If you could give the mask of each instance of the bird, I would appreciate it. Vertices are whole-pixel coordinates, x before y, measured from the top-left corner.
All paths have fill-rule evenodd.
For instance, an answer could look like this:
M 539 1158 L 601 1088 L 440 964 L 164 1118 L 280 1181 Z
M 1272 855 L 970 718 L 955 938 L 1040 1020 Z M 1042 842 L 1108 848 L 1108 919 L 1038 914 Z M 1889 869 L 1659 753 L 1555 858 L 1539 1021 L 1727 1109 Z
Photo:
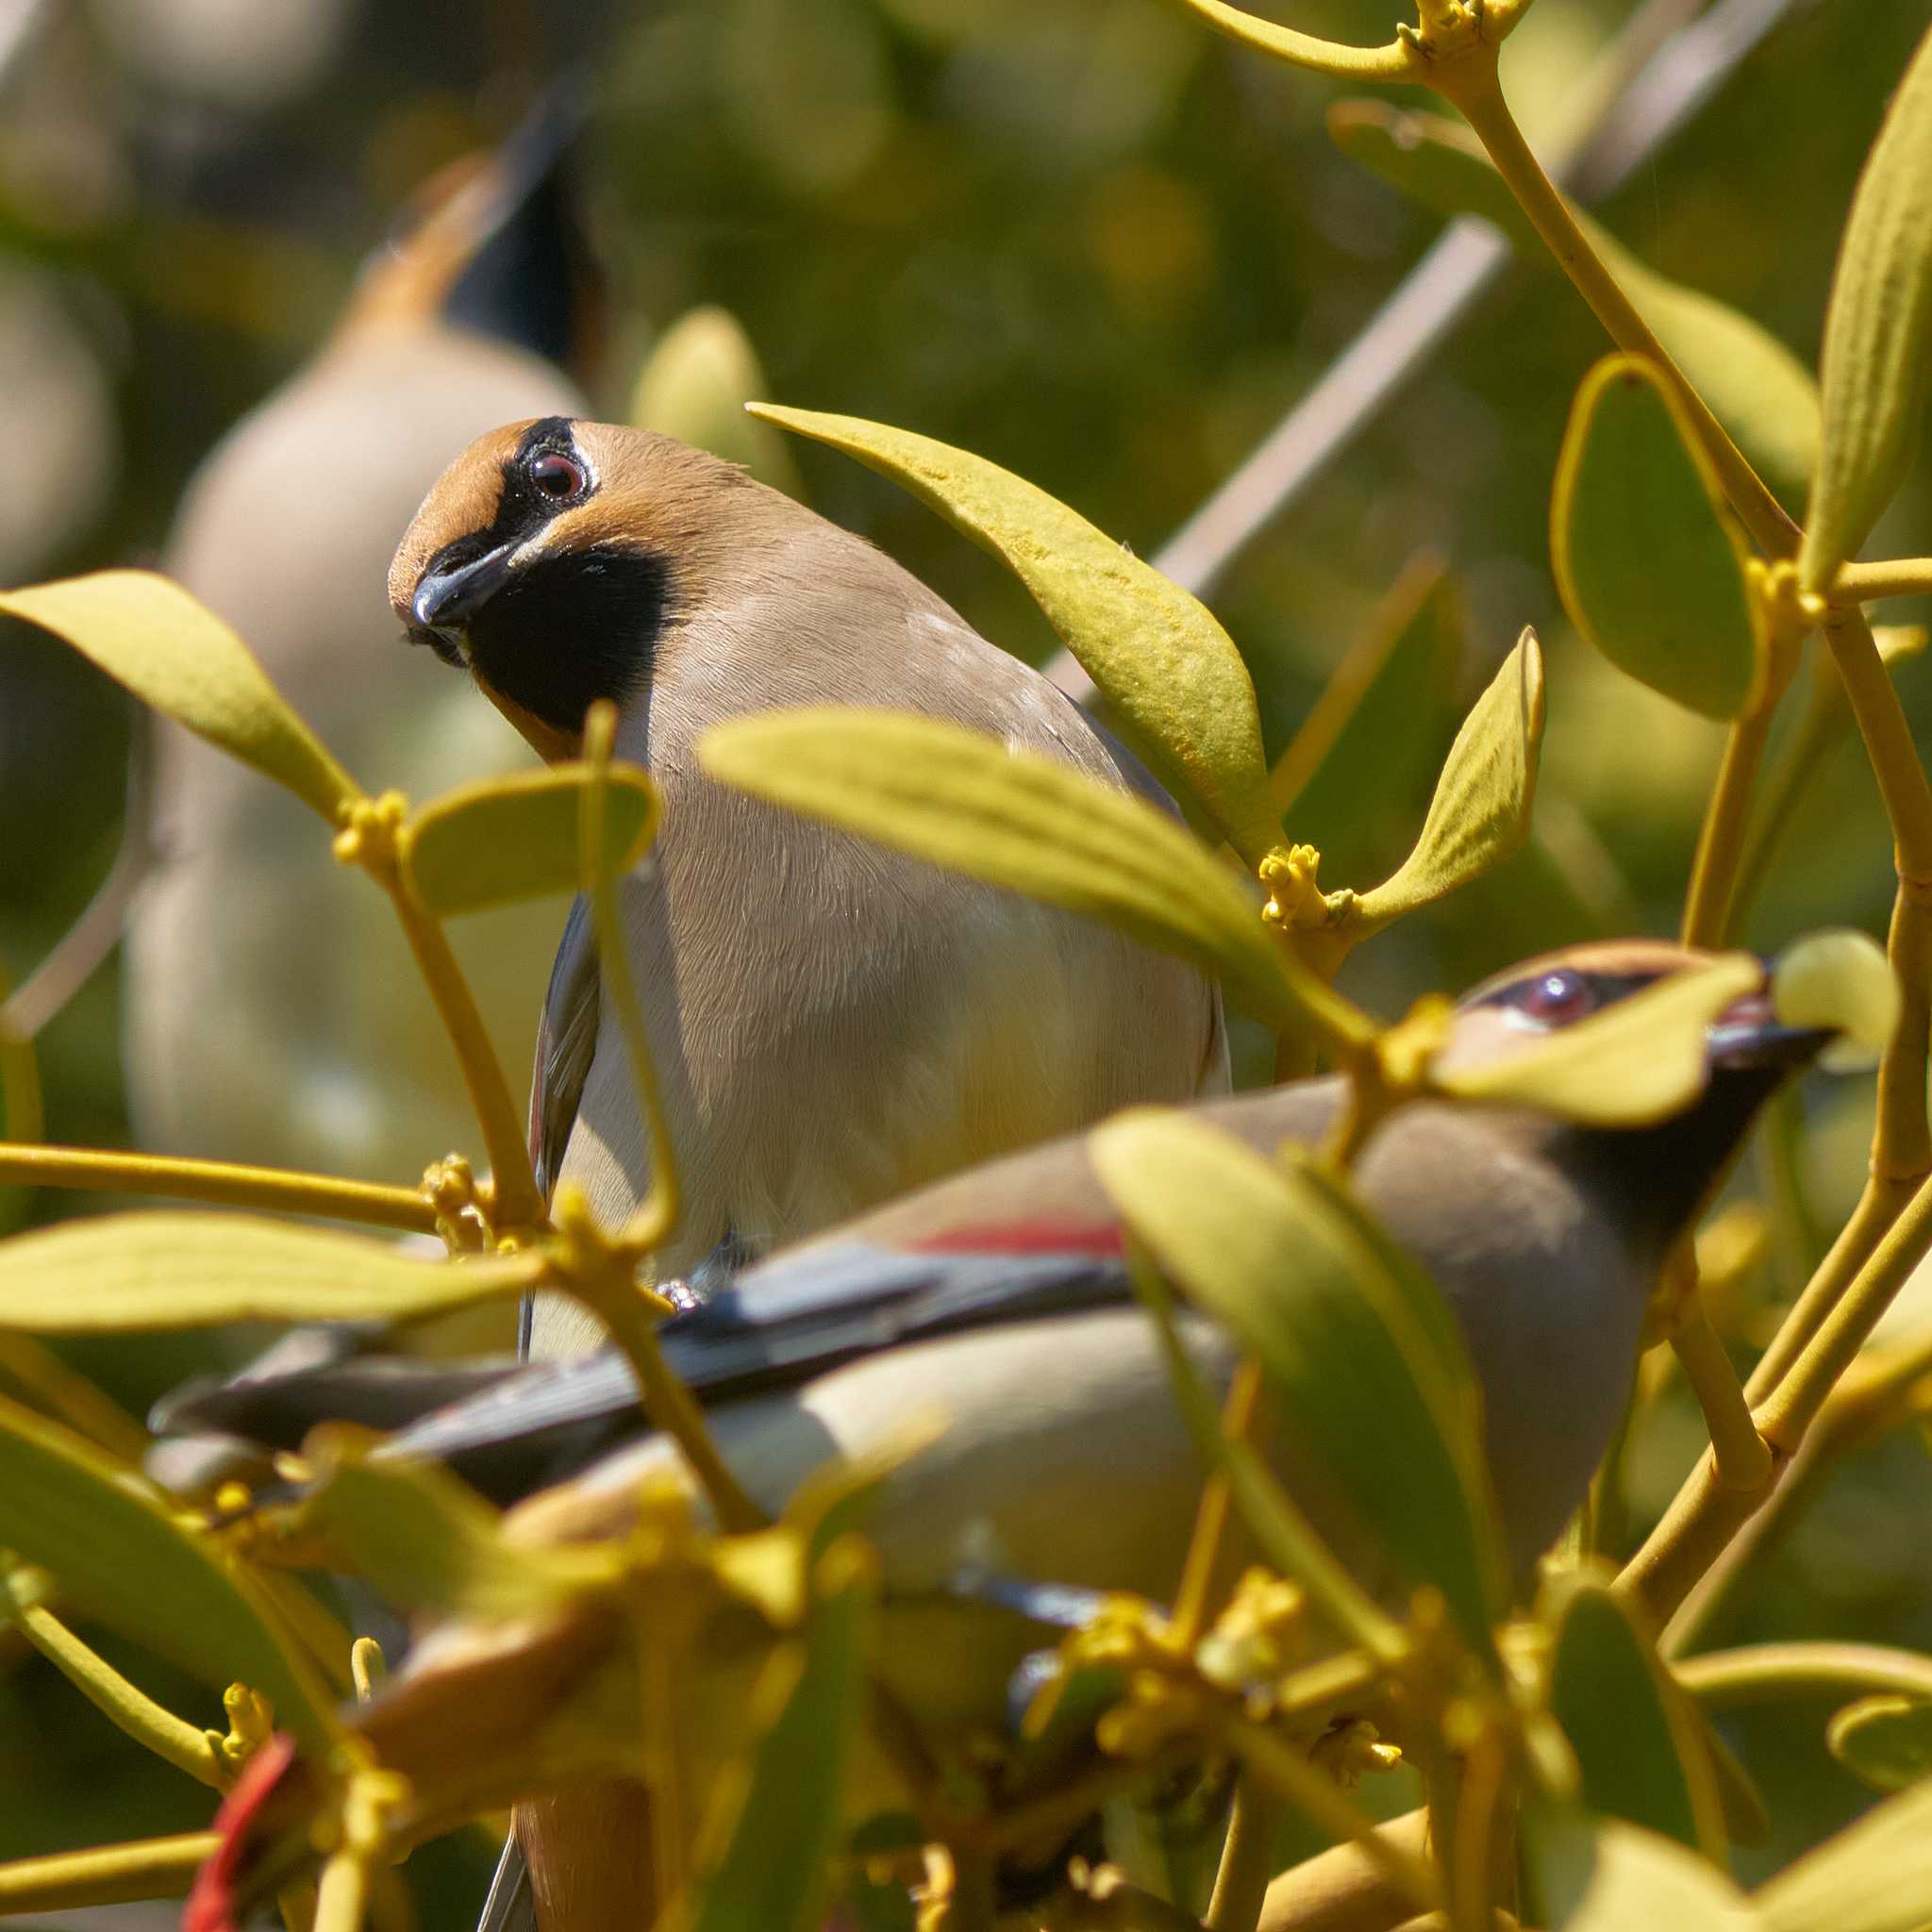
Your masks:
M 450 164 L 418 192 L 414 216 L 369 258 L 319 353 L 225 435 L 189 482 L 163 555 L 163 567 L 245 640 L 289 699 L 352 771 L 417 797 L 531 763 L 528 748 L 491 715 L 393 649 L 394 627 L 382 586 L 396 538 L 456 446 L 508 416 L 584 408 L 582 388 L 598 371 L 602 284 L 574 216 L 580 109 L 566 90 L 548 92 L 502 148 Z M 153 867 L 130 909 L 126 934 L 125 1056 L 132 1108 L 141 1142 L 158 1151 L 408 1181 L 474 1133 L 457 1067 L 388 905 L 327 856 L 325 831 L 303 806 L 184 730 L 158 724 Z M 526 1065 L 560 915 L 527 906 L 478 913 L 451 931 L 500 1051 Z
M 718 1450 L 755 1503 L 775 1513 L 827 1467 L 897 1453 L 864 1522 L 880 1564 L 882 1632 L 872 1663 L 894 1703 L 941 1745 L 1001 1725 L 1012 1672 L 1044 1633 L 1026 1591 L 1067 1588 L 1165 1600 L 1177 1579 L 1205 1475 L 1148 1317 L 1134 1300 L 1119 1217 L 1079 1133 L 947 1178 L 770 1257 L 658 1332 L 665 1356 L 702 1402 Z M 1766 980 L 1708 1024 L 1702 1089 L 1646 1126 L 1582 1126 L 1527 1108 L 1415 1099 L 1375 1127 L 1351 1170 L 1357 1195 L 1427 1271 L 1460 1326 L 1480 1391 L 1485 1462 L 1518 1592 L 1583 1496 L 1626 1399 L 1666 1260 L 1722 1185 L 1759 1108 L 1833 1037 L 1777 1020 Z M 390 1685 L 357 1714 L 379 1757 L 431 1791 L 487 1763 L 490 1803 L 515 1798 L 525 1871 L 507 1859 L 485 1927 L 535 1924 L 546 1932 L 613 1924 L 640 1857 L 637 1809 L 585 1812 L 541 1788 L 558 1774 L 545 1740 L 587 1736 L 586 1707 L 638 1693 L 618 1636 L 451 1620 L 429 1628 Z M 625 1535 L 655 1478 L 688 1481 L 677 1448 L 640 1415 L 628 1370 L 609 1355 L 526 1367 L 391 1436 L 372 1459 L 441 1465 L 508 1505 L 502 1535 L 531 1551 Z M 1475 987 L 1456 1008 L 1444 1052 L 1467 1068 L 1577 1024 L 1707 957 L 1673 943 L 1598 941 L 1528 961 Z M 1322 1141 L 1348 1100 L 1345 1075 L 1195 1103 L 1194 1116 L 1262 1153 Z M 699 1634 L 683 1696 L 696 1791 L 738 1745 L 744 1677 L 728 1634 Z M 1184 1345 L 1211 1387 L 1227 1387 L 1238 1353 L 1227 1333 L 1198 1311 L 1182 1318 Z M 1351 1535 L 1295 1467 L 1287 1429 L 1271 1438 L 1279 1474 L 1341 1549 Z M 891 1764 L 860 1756 L 857 1812 L 905 1805 Z M 593 1769 L 604 1803 L 638 1764 L 615 1757 Z M 908 1423 L 937 1412 L 944 1428 L 907 1456 Z M 994 1596 L 970 1579 L 990 1570 L 1020 1587 Z
M 601 698 L 617 706 L 616 754 L 646 768 L 663 804 L 656 848 L 619 888 L 626 952 L 664 1091 L 680 1191 L 680 1222 L 658 1264 L 681 1277 L 713 1257 L 763 1253 L 978 1159 L 1076 1129 L 1132 1101 L 1179 1101 L 1229 1085 L 1220 992 L 1193 968 L 1091 920 L 955 874 L 733 791 L 700 769 L 697 741 L 721 719 L 797 705 L 882 706 L 947 720 L 1174 810 L 1141 762 L 1023 661 L 985 640 L 923 583 L 875 547 L 726 462 L 653 432 L 551 414 L 508 425 L 471 443 L 437 481 L 395 551 L 389 591 L 408 635 L 473 679 L 546 760 L 577 757 L 588 708 Z M 646 1190 L 652 1156 L 581 901 L 568 924 L 545 1003 L 531 1101 L 539 1185 L 573 1184 L 602 1223 L 621 1222 Z M 540 1303 L 530 1335 L 537 1354 L 569 1354 L 594 1344 L 596 1325 L 570 1303 Z

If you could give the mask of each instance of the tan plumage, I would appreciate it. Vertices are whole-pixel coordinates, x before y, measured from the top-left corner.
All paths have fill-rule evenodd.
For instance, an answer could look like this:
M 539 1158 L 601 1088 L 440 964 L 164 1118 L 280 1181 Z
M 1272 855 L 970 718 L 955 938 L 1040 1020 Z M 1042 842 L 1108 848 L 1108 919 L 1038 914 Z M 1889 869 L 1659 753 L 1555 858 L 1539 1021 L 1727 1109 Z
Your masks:
M 1090 922 L 966 880 L 749 799 L 698 770 L 696 741 L 718 719 L 804 703 L 884 705 L 946 718 L 1058 759 L 1104 783 L 1155 792 L 1152 779 L 1038 675 L 981 639 L 938 597 L 876 549 L 716 459 L 641 430 L 555 421 L 513 425 L 472 445 L 437 484 L 395 557 L 390 591 L 406 622 L 466 661 L 488 694 L 548 757 L 572 754 L 590 695 L 619 700 L 618 753 L 649 768 L 665 804 L 656 858 L 624 885 L 623 916 L 672 1115 L 685 1208 L 663 1268 L 688 1271 L 729 1234 L 758 1249 L 800 1235 L 970 1162 L 1079 1125 L 1132 1100 L 1179 1100 L 1226 1085 L 1218 996 L 1194 972 Z M 552 992 L 537 1113 L 546 1173 L 583 1185 L 602 1216 L 620 1218 L 642 1191 L 649 1158 L 612 1014 L 593 1014 L 582 939 L 568 942 Z M 529 486 L 532 462 L 575 464 L 584 487 L 553 507 Z M 591 1341 L 590 1327 L 568 1321 L 539 1338 L 552 1351 Z

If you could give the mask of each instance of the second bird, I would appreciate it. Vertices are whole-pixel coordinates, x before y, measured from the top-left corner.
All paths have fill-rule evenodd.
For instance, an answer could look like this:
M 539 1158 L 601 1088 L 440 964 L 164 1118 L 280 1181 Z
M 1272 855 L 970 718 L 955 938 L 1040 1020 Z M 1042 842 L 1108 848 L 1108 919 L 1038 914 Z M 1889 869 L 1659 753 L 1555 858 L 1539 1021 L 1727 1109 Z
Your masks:
M 952 721 L 1120 788 L 1164 799 L 1149 774 L 1041 675 L 982 639 L 939 597 L 875 548 L 722 461 L 648 432 L 551 416 L 508 426 L 474 442 L 436 484 L 400 546 L 390 575 L 391 599 L 412 637 L 462 667 L 546 758 L 576 756 L 589 705 L 604 697 L 619 706 L 618 754 L 648 768 L 664 802 L 655 853 L 622 887 L 623 923 L 667 1098 L 684 1210 L 660 1269 L 684 1274 L 724 1244 L 756 1253 L 987 1156 L 1075 1128 L 1130 1101 L 1180 1100 L 1227 1084 L 1219 995 L 1195 973 L 1094 923 L 946 873 L 729 791 L 698 769 L 696 741 L 719 719 L 786 706 L 887 706 Z M 650 1152 L 580 905 L 563 940 L 547 1000 L 531 1112 L 541 1183 L 578 1182 L 603 1220 L 621 1219 L 647 1185 Z M 596 1340 L 595 1325 L 561 1305 L 537 1311 L 536 1353 L 570 1353 Z

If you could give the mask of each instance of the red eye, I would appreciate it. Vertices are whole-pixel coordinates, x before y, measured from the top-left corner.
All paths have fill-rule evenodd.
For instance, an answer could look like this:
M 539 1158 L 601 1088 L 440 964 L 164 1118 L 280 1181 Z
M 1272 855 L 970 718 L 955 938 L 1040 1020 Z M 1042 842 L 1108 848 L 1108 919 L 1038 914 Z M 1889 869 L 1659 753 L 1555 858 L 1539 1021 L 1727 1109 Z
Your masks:
M 571 458 L 556 453 L 546 453 L 532 459 L 527 467 L 527 475 L 540 493 L 552 500 L 562 501 L 578 493 L 586 487 L 587 479 L 583 467 Z
M 1582 1017 L 1595 1004 L 1588 979 L 1581 974 L 1568 969 L 1547 973 L 1525 988 L 1519 1003 L 1524 1015 L 1545 1024 L 1563 1024 Z

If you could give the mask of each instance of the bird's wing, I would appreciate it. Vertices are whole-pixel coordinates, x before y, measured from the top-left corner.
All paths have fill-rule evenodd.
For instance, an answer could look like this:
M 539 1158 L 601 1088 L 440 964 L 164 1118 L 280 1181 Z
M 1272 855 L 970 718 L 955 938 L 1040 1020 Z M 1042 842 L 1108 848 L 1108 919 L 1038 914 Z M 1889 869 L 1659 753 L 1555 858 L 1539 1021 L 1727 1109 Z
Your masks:
M 574 901 L 552 968 L 539 1029 L 529 1108 L 529 1148 L 539 1188 L 546 1202 L 554 1189 L 594 1053 L 601 999 L 601 978 L 589 900 L 580 894 Z
M 762 1264 L 703 1307 L 666 1322 L 658 1335 L 666 1361 L 708 1406 L 803 1383 L 858 1357 L 962 1330 L 1118 1304 L 1132 1297 L 1116 1227 L 1034 1227 L 949 1236 L 943 1245 L 898 1250 L 846 1240 L 815 1243 Z M 393 1436 L 379 1456 L 441 1462 L 501 1503 L 568 1477 L 644 1426 L 628 1363 L 606 1350 L 593 1357 L 536 1366 Z
M 507 1837 L 475 1932 L 539 1932 L 527 1862 L 514 1830 Z

